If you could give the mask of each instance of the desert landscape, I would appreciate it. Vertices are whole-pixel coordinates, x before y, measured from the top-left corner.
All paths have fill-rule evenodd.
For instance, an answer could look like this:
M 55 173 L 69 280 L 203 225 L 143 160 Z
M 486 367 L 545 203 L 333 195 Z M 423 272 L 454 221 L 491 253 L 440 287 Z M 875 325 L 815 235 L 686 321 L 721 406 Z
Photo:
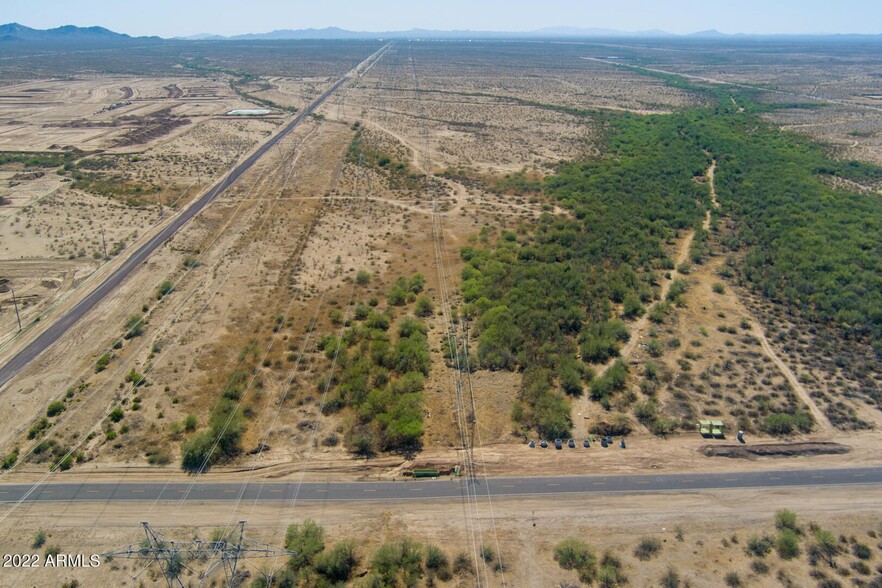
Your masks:
M 247 536 L 283 551 L 231 574 L 235 584 L 273 586 L 880 586 L 882 553 L 879 485 L 854 479 L 782 486 L 556 493 L 557 478 L 653 474 L 722 475 L 876 471 L 882 422 L 882 371 L 878 301 L 882 127 L 878 55 L 859 45 L 770 41 L 749 49 L 735 41 L 553 42 L 385 40 L 245 42 L 170 40 L 131 48 L 126 59 L 101 49 L 51 52 L 10 50 L 0 67 L 0 358 L 7 367 L 65 323 L 64 332 L 0 384 L 1 481 L 0 540 L 4 553 L 101 553 L 98 568 L 3 570 L 1 585 L 222 585 L 225 571 L 198 557 L 172 564 L 107 555 L 131 545 L 147 554 L 142 520 L 168 541 L 231 541 L 236 522 L 247 519 Z M 407 487 L 401 500 L 248 500 L 226 485 L 224 500 L 186 501 L 194 485 L 283 483 L 302 485 L 397 482 Z M 180 500 L 89 501 L 95 484 L 180 488 Z M 480 483 L 518 476 L 549 480 L 543 495 L 492 495 Z M 751 197 L 768 178 L 761 161 L 792 161 L 792 171 L 771 189 L 789 200 Z M 96 288 L 124 272 L 123 279 L 75 322 L 64 322 Z M 461 486 L 460 498 L 417 500 L 424 484 Z M 76 497 L 28 499 L 32 492 L 61 483 L 80 485 Z M 133 267 L 129 262 L 196 206 L 198 212 Z M 836 253 L 808 259 L 810 248 Z

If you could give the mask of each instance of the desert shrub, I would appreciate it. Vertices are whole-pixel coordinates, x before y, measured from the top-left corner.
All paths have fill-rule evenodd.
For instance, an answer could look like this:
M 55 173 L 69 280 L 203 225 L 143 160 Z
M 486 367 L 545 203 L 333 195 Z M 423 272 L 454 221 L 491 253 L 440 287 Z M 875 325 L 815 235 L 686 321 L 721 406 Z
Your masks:
M 210 466 L 213 456 L 216 452 L 214 445 L 214 440 L 208 431 L 194 435 L 182 445 L 182 468 L 189 472 L 199 473 Z
M 171 462 L 171 455 L 167 451 L 155 450 L 151 450 L 146 454 L 147 462 L 151 465 L 165 465 Z
M 111 357 L 110 353 L 105 353 L 98 359 L 95 365 L 94 369 L 95 373 L 99 373 L 105 370 L 111 361 Z
M 474 568 L 471 560 L 467 554 L 460 551 L 454 559 L 453 568 L 454 573 L 458 575 L 470 574 L 474 573 Z
M 638 543 L 634 550 L 634 556 L 643 561 L 647 561 L 658 555 L 661 551 L 662 545 L 661 541 L 655 537 L 643 537 Z
M 420 544 L 406 538 L 381 545 L 374 554 L 371 561 L 371 570 L 387 585 L 400 585 L 411 586 L 415 585 L 423 574 L 422 559 L 422 550 Z
M 774 539 L 766 535 L 760 536 L 754 535 L 748 539 L 745 549 L 748 555 L 756 556 L 761 558 L 768 554 L 772 549 L 774 545 Z
M 592 568 L 596 573 L 597 562 L 596 558 L 586 543 L 574 538 L 568 538 L 557 544 L 554 549 L 553 556 L 561 568 L 569 570 L 575 569 L 580 571 L 584 568 Z M 582 579 L 583 582 L 590 581 Z
M 675 432 L 679 424 L 676 418 L 669 417 L 658 417 L 651 422 L 650 429 L 654 435 L 666 436 Z
M 434 545 L 430 545 L 426 547 L 425 560 L 425 566 L 428 571 L 434 574 L 443 581 L 449 580 L 452 576 L 450 568 L 450 563 L 446 554 L 438 547 Z
M 627 578 L 623 571 L 621 561 L 614 555 L 611 552 L 607 551 L 601 560 L 597 578 L 597 583 L 600 588 L 615 588 L 627 584 Z
M 789 528 L 784 528 L 779 531 L 775 545 L 778 555 L 783 559 L 788 560 L 793 559 L 799 556 L 801 552 L 799 545 L 799 537 L 794 531 Z
M 66 409 L 65 405 L 63 401 L 54 401 L 48 405 L 46 412 L 48 417 L 54 417 L 58 415 Z
M 480 550 L 480 554 L 481 558 L 485 563 L 489 563 L 494 561 L 496 555 L 494 551 L 490 546 L 482 545 Z
M 592 380 L 590 387 L 591 396 L 593 400 L 600 401 L 608 400 L 614 393 L 625 389 L 628 368 L 626 364 L 618 359 L 603 375 Z
M 732 571 L 727 573 L 724 577 L 724 581 L 726 585 L 730 588 L 738 588 L 743 585 L 740 577 L 736 572 Z
M 863 561 L 855 561 L 850 564 L 850 568 L 858 574 L 863 575 L 870 575 L 872 571 L 870 567 Z
M 370 272 L 363 270 L 359 270 L 356 275 L 356 283 L 363 286 L 369 284 L 371 280 L 372 276 Z
M 680 578 L 678 572 L 673 568 L 669 567 L 665 573 L 660 580 L 660 584 L 662 588 L 679 588 L 681 584 Z
M 610 420 L 602 421 L 595 423 L 590 429 L 593 434 L 604 436 L 623 436 L 629 434 L 632 430 L 632 423 L 629 417 L 622 413 L 615 413 Z
M 144 320 L 140 315 L 134 314 L 126 321 L 126 332 L 123 336 L 124 339 L 131 339 L 134 337 L 138 337 L 144 333 Z
M 434 304 L 431 299 L 424 295 L 420 295 L 416 300 L 414 313 L 419 317 L 427 317 L 432 315 L 434 311 Z
M 31 544 L 31 548 L 38 549 L 44 545 L 47 539 L 47 533 L 42 529 L 38 529 L 35 533 Z
M 157 291 L 156 299 L 160 300 L 170 293 L 171 293 L 174 287 L 173 283 L 168 280 L 164 280 L 160 285 Z
M 648 354 L 652 357 L 657 358 L 661 356 L 664 351 L 664 347 L 662 343 L 657 339 L 650 339 L 644 346 Z
M 324 529 L 311 519 L 306 519 L 300 524 L 292 524 L 287 527 L 285 538 L 285 548 L 296 553 L 289 560 L 288 564 L 291 569 L 299 570 L 312 564 L 317 555 L 324 551 L 325 546 L 324 539 Z M 342 556 L 346 555 L 346 547 L 345 543 L 338 555 Z M 324 563 L 331 563 L 329 560 Z
M 633 318 L 644 315 L 646 311 L 638 295 L 632 292 L 625 296 L 623 303 L 623 310 L 622 315 L 627 318 Z
M 681 279 L 676 279 L 671 284 L 666 296 L 666 301 L 679 305 L 682 304 L 682 297 L 688 288 L 688 281 Z M 680 272 L 684 274 L 689 272 Z
M 788 529 L 795 532 L 800 531 L 797 522 L 797 515 L 793 512 L 787 509 L 781 509 L 775 512 L 775 525 L 776 529 L 781 530 Z
M 134 384 L 132 385 L 136 387 L 141 386 L 146 383 L 146 377 L 139 373 L 133 368 L 132 368 L 125 378 L 125 382 Z
M 46 548 L 44 553 L 46 557 L 50 556 L 54 557 L 58 556 L 61 552 L 61 548 L 57 545 L 51 545 Z
M 808 549 L 811 562 L 818 558 L 822 558 L 830 565 L 834 565 L 834 557 L 841 552 L 841 548 L 835 537 L 831 532 L 818 528 L 814 528 L 813 531 L 815 541 Z
M 0 469 L 5 470 L 11 469 L 15 465 L 18 460 L 19 455 L 19 451 L 18 447 L 14 447 L 4 458 Z
M 656 403 L 650 400 L 636 403 L 633 409 L 634 415 L 640 423 L 646 425 L 651 423 L 656 419 L 658 412 L 658 407 Z
M 316 571 L 333 583 L 340 583 L 347 582 L 350 578 L 354 569 L 358 564 L 358 558 L 356 552 L 356 542 L 352 540 L 346 540 L 336 543 L 331 550 L 318 553 L 314 558 L 314 567 Z
M 755 573 L 759 575 L 764 575 L 769 573 L 770 569 L 769 565 L 765 561 L 758 559 L 756 559 L 751 562 L 751 570 Z
M 854 543 L 852 546 L 852 552 L 854 556 L 862 560 L 869 560 L 872 556 L 872 551 L 869 546 L 859 543 Z
M 810 432 L 814 424 L 814 419 L 809 413 L 801 411 L 795 414 L 775 413 L 766 416 L 761 426 L 764 431 L 775 436 L 784 436 L 792 434 L 797 431 L 805 433 Z

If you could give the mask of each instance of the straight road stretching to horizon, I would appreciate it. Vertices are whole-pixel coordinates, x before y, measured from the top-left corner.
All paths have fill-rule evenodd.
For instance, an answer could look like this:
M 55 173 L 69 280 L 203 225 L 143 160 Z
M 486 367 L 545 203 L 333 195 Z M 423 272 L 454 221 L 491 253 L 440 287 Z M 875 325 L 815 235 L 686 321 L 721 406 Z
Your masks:
M 263 482 L 238 483 L 234 482 L 116 483 L 51 483 L 36 487 L 32 484 L 0 484 L 0 502 L 105 502 L 162 501 L 215 502 L 242 500 L 249 501 L 381 501 L 459 499 L 466 490 L 466 484 L 472 484 L 470 491 L 478 496 L 503 497 L 521 497 L 570 494 L 642 493 L 757 488 L 774 488 L 849 485 L 876 485 L 882 483 L 882 467 L 858 468 L 683 474 L 501 478 L 476 479 L 454 478 L 384 482 Z
M 266 153 L 297 126 L 350 78 L 351 71 L 338 80 L 327 90 L 295 117 L 292 121 L 222 179 L 212 188 L 177 216 L 163 229 L 139 248 L 118 268 L 91 292 L 44 331 L 0 368 L 0 389 L 24 368 L 24 367 L 52 345 L 72 326 L 90 310 L 120 285 L 129 274 L 150 256 L 153 252 L 174 235 L 189 221 L 254 165 Z M 381 52 L 376 52 L 369 59 Z

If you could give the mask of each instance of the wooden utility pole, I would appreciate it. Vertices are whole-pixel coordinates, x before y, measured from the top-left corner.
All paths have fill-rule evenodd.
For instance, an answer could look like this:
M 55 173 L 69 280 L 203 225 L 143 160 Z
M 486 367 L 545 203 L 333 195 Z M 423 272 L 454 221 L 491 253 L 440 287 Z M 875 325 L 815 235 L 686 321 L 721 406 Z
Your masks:
M 104 229 L 102 224 L 101 228 L 102 244 L 103 244 L 104 258 L 106 260 L 108 259 Z
M 10 289 L 12 293 L 13 301 L 19 328 L 19 332 L 21 332 L 22 328 L 19 311 L 17 304 L 17 301 L 14 290 L 11 286 Z

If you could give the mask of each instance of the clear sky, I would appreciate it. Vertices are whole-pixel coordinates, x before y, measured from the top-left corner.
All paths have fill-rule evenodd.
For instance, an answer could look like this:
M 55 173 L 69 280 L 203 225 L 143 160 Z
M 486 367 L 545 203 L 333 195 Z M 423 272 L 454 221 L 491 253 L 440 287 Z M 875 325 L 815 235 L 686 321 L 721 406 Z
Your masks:
M 0 23 L 16 22 L 36 28 L 49 28 L 65 24 L 85 26 L 98 25 L 133 35 L 180 36 L 201 33 L 230 35 L 279 29 L 320 28 L 330 26 L 362 31 L 406 30 L 411 28 L 525 31 L 554 26 L 600 27 L 631 31 L 660 29 L 675 33 L 687 33 L 714 28 L 726 33 L 882 33 L 882 0 L 490 0 L 249 0 L 0 0 Z

